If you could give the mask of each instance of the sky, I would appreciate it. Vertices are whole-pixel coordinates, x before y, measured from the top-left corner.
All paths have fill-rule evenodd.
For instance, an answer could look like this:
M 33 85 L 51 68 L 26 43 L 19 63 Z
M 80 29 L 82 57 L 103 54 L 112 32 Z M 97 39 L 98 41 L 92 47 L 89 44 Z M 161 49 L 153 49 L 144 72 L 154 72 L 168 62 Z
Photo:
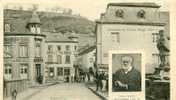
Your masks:
M 161 6 L 160 10 L 164 11 L 168 11 L 169 9 L 169 4 L 168 0 L 29 0 L 10 0 L 6 1 L 4 0 L 3 3 L 3 5 L 10 3 L 17 3 L 25 5 L 34 4 L 40 4 L 38 5 L 45 8 L 46 7 L 51 7 L 56 6 L 64 8 L 69 8 L 73 10 L 73 13 L 80 14 L 80 15 L 85 17 L 91 20 L 94 20 L 99 19 L 101 13 L 105 12 L 106 8 L 108 3 L 113 2 L 113 3 L 124 2 L 154 2 Z

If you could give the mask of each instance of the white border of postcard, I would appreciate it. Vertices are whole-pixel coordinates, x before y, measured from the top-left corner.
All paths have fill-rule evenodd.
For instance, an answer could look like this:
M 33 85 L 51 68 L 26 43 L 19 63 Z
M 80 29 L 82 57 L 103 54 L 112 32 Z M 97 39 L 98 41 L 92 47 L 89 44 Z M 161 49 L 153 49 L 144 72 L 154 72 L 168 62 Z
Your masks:
M 107 100 L 145 100 L 145 55 L 143 51 L 135 51 L 127 50 L 129 51 L 123 50 L 111 50 L 113 51 L 109 51 L 109 62 L 108 60 L 109 66 L 109 99 Z M 142 83 L 141 90 L 140 92 L 112 92 L 112 54 L 135 54 L 137 53 L 141 54 L 141 79 Z

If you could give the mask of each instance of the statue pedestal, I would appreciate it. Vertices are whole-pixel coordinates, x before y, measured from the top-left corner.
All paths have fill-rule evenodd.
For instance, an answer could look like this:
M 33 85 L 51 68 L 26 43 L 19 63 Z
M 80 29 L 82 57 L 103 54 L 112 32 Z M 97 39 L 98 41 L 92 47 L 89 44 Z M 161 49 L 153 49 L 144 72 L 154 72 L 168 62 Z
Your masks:
M 155 72 L 154 75 L 158 75 L 161 80 L 169 80 L 170 79 L 169 75 L 170 67 L 166 66 L 162 67 L 155 68 Z
M 148 98 L 151 98 L 152 100 L 156 100 L 160 99 L 165 100 L 171 100 L 169 99 L 170 97 L 170 92 L 169 94 L 170 88 L 169 89 L 170 85 L 170 79 L 169 75 L 170 67 L 166 66 L 162 67 L 159 67 L 155 68 L 155 70 L 154 74 L 153 74 L 148 77 L 147 76 L 146 85 L 146 93 L 148 94 L 146 94 Z

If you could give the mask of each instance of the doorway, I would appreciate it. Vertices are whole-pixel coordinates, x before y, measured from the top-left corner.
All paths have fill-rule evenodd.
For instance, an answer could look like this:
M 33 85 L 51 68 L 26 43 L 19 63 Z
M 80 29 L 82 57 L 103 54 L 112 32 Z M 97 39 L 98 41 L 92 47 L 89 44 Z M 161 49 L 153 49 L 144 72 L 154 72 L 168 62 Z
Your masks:
M 41 64 L 36 64 L 36 82 L 40 83 L 41 84 L 42 84 L 43 78 L 42 74 L 41 73 Z

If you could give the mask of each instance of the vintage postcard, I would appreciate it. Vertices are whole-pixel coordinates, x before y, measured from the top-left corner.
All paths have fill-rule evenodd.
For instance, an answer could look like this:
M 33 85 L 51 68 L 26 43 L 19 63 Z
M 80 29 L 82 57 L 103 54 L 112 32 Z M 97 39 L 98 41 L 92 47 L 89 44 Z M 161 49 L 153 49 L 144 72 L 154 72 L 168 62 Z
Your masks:
M 174 21 L 172 17 L 175 13 L 171 10 L 172 4 L 165 0 L 143 0 L 139 1 L 135 0 L 78 0 L 41 0 L 31 1 L 27 0 L 21 1 L 6 0 L 2 1 L 1 14 L 1 18 L 2 58 L 1 76 L 2 82 L 2 99 L 5 100 L 173 100 L 174 78 L 171 77 L 174 75 L 174 65 L 173 56 L 175 56 L 173 52 L 174 30 L 172 29 Z

